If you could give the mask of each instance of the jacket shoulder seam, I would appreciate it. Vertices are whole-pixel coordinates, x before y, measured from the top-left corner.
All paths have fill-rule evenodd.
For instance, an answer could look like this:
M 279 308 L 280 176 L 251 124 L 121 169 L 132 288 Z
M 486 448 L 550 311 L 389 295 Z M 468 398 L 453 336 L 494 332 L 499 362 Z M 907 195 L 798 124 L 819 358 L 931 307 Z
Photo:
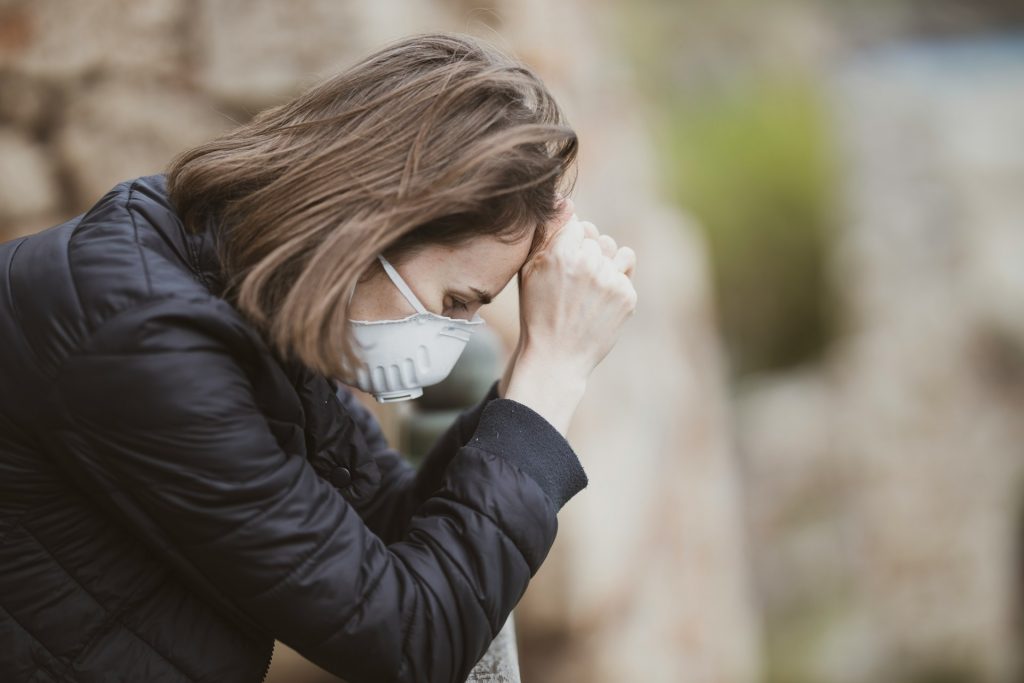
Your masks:
M 15 327 L 20 337 L 25 348 L 35 362 L 36 367 L 42 367 L 42 363 L 35 347 L 29 340 L 24 331 L 25 327 L 22 323 L 21 317 L 21 313 L 18 307 L 13 284 L 12 275 L 13 266 L 18 252 L 24 244 L 28 236 L 24 236 L 18 240 L 9 257 L 5 268 L 6 276 L 6 288 L 8 296 L 8 300 L 12 316 L 16 323 Z
M 71 264 L 70 249 L 75 237 L 83 227 L 88 225 L 91 211 L 96 208 L 96 204 L 90 210 L 83 214 L 78 222 L 74 227 L 68 237 L 65 247 L 65 257 L 67 264 L 69 277 L 78 307 L 80 315 L 85 318 L 85 310 L 76 278 L 74 269 Z M 106 194 L 108 195 L 116 190 L 118 194 L 123 191 L 125 185 L 127 184 L 129 196 L 138 180 L 138 177 L 132 181 L 123 181 L 119 183 Z
M 139 238 L 139 233 L 138 226 L 132 204 L 136 186 L 138 183 L 139 179 L 135 179 L 130 186 L 124 206 L 131 222 L 133 233 L 133 240 L 139 252 L 140 261 L 147 288 L 147 295 L 153 296 L 153 286 L 148 264 L 148 260 Z

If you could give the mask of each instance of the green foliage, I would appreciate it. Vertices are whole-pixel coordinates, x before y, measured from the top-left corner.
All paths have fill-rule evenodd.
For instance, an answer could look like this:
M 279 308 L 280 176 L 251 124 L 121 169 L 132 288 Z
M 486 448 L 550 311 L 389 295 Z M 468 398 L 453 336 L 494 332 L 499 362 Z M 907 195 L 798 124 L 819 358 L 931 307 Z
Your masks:
M 823 106 L 811 82 L 799 79 L 776 80 L 764 78 L 731 84 L 729 90 L 679 94 L 659 102 L 664 119 L 660 129 L 660 143 L 669 191 L 699 220 L 707 234 L 713 266 L 720 323 L 736 374 L 794 365 L 817 357 L 831 335 L 831 325 L 826 282 L 826 248 L 833 221 L 834 164 Z
M 764 652 L 765 663 L 764 680 L 768 683 L 820 683 L 820 677 L 815 670 L 815 654 L 823 649 L 833 629 L 840 628 L 850 609 L 852 596 L 846 591 L 830 597 L 823 596 L 802 606 L 798 612 L 781 617 L 776 615 L 770 629 L 765 633 Z

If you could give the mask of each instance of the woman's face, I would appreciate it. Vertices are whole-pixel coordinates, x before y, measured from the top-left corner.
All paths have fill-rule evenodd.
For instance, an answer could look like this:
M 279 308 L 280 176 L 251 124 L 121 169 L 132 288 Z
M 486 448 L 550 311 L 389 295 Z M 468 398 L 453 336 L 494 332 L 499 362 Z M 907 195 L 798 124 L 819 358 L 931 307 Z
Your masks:
M 431 312 L 454 318 L 469 319 L 507 285 L 525 263 L 534 236 L 532 230 L 514 243 L 503 242 L 487 234 L 457 247 L 425 245 L 402 262 L 393 265 L 425 307 Z M 349 318 L 359 320 L 381 320 L 403 318 L 417 312 L 388 277 L 379 261 L 374 259 L 369 271 L 358 284 L 352 299 Z

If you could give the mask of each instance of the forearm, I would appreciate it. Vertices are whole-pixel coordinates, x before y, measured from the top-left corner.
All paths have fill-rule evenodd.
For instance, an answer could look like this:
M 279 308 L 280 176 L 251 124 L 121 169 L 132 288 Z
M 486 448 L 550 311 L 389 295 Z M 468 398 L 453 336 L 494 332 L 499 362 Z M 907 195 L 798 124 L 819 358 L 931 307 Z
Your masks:
M 526 347 L 519 355 L 510 376 L 504 397 L 526 405 L 549 421 L 563 436 L 567 434 L 571 420 L 586 390 L 586 375 L 565 363 L 556 360 L 548 354 L 538 353 Z
M 523 350 L 523 336 L 520 334 L 516 347 L 509 358 L 503 375 L 498 382 L 497 389 L 497 396 L 502 398 L 506 397 L 508 387 L 518 359 Z
M 432 493 L 438 488 L 450 461 L 475 431 L 482 412 L 488 402 L 497 397 L 497 380 L 490 385 L 487 393 L 474 405 L 462 411 L 441 435 L 436 439 L 418 467 L 412 467 L 401 453 L 388 444 L 376 420 L 369 411 L 353 405 L 354 398 L 344 397 L 342 402 L 353 414 L 366 439 L 368 448 L 374 453 L 381 475 L 378 493 L 372 500 L 356 506 L 365 523 L 387 542 L 397 540 L 404 532 L 413 511 Z
M 463 410 L 433 444 L 418 466 L 413 491 L 413 508 L 434 491 L 438 487 L 451 460 L 458 451 L 472 436 L 476 430 L 483 410 L 490 401 L 501 396 L 495 382 L 492 382 L 486 394 L 474 405 Z

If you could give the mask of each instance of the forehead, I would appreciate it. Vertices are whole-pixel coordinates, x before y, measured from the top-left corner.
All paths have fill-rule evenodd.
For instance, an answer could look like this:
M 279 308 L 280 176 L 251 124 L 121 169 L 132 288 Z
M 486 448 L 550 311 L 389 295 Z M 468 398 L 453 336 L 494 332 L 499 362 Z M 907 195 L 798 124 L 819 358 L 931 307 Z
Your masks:
M 533 230 L 529 230 L 514 242 L 504 241 L 490 235 L 477 237 L 455 247 L 436 245 L 427 246 L 421 254 L 429 263 L 436 274 L 457 284 L 479 287 L 497 293 L 511 280 L 526 261 L 533 239 Z

